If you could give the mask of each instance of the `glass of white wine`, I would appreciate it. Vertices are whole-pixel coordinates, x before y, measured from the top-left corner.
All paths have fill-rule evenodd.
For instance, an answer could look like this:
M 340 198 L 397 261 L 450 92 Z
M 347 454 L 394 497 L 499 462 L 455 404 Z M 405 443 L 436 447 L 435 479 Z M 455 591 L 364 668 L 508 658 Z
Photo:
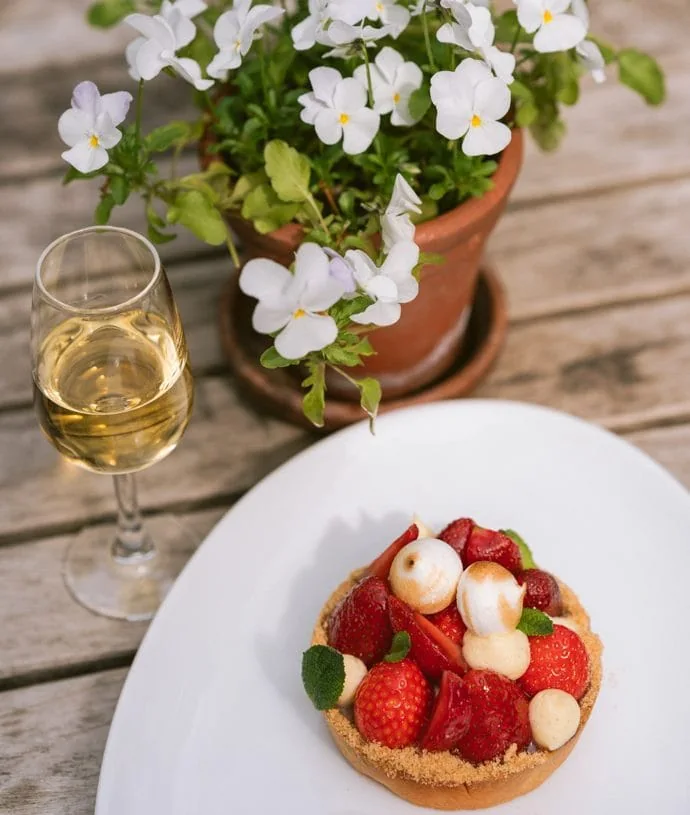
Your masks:
M 91 527 L 76 535 L 66 554 L 63 572 L 68 589 L 82 605 L 101 615 L 119 619 L 146 620 L 152 617 L 196 542 L 188 530 L 169 514 L 142 521 L 133 474 L 163 459 L 176 447 L 190 419 L 193 401 L 193 383 L 183 329 L 166 275 L 153 244 L 133 231 L 111 227 L 91 227 L 58 238 L 41 254 L 34 282 L 31 337 L 35 407 L 42 430 L 54 447 L 68 460 L 89 470 L 114 476 L 119 519 L 115 528 Z

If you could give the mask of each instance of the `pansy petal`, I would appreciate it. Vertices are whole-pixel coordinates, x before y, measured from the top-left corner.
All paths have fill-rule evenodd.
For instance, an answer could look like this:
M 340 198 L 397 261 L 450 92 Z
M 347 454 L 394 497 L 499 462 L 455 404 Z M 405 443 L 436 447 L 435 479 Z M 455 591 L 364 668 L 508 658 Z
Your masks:
M 90 115 L 79 110 L 69 109 L 62 114 L 58 122 L 58 130 L 61 140 L 71 148 L 80 142 L 87 140 L 94 125 L 94 120 Z
M 161 50 L 174 51 L 176 46 L 174 34 L 169 24 L 161 16 L 151 16 L 139 13 L 133 13 L 124 18 L 124 22 L 129 25 L 146 38 L 157 42 L 160 46 Z
M 325 108 L 316 115 L 313 122 L 317 136 L 324 144 L 329 145 L 335 144 L 342 138 L 343 132 L 343 128 L 338 115 L 335 111 L 329 108 Z
M 81 141 L 69 150 L 62 153 L 61 157 L 79 171 L 86 174 L 102 168 L 107 164 L 109 159 L 107 151 L 101 147 L 92 148 L 87 141 Z
M 380 124 L 380 115 L 367 107 L 349 114 L 349 121 L 343 127 L 343 151 L 349 155 L 358 155 L 366 151 L 372 143 L 378 132 Z
M 338 70 L 328 67 L 318 67 L 309 71 L 309 79 L 312 86 L 315 97 L 329 106 L 333 106 L 334 93 L 342 79 L 342 76 Z
M 94 130 L 100 144 L 103 148 L 110 149 L 120 142 L 123 133 L 116 129 L 110 117 L 107 113 L 102 113 L 96 120 Z
M 410 212 L 421 213 L 421 200 L 409 183 L 401 173 L 397 173 L 395 180 L 393 190 L 390 201 L 386 209 L 386 214 L 401 214 Z
M 544 0 L 544 8 L 549 10 L 554 15 L 563 13 L 571 6 L 572 0 Z
M 136 55 L 136 69 L 142 79 L 148 81 L 154 78 L 166 67 L 167 63 L 161 56 L 161 46 L 157 41 L 152 39 L 143 42 Z
M 595 82 L 600 83 L 606 81 L 605 66 L 605 61 L 601 51 L 595 43 L 586 39 L 575 48 L 581 64 L 590 71 Z
M 207 3 L 202 0 L 176 0 L 174 7 L 180 11 L 185 16 L 191 19 L 204 12 L 208 7 Z
M 125 50 L 125 55 L 129 70 L 129 74 L 131 78 L 138 82 L 141 78 L 136 65 L 138 50 L 148 41 L 143 37 L 139 37 L 128 44 Z
M 454 83 L 457 90 L 469 88 L 474 88 L 481 82 L 491 78 L 492 74 L 488 66 L 482 61 L 473 58 L 469 58 L 462 61 L 455 71 L 455 76 Z
M 219 51 L 209 64 L 207 68 L 207 72 L 209 76 L 222 81 L 226 81 L 229 71 L 240 66 L 242 61 L 241 55 L 234 49 L 230 50 L 223 50 Z
M 439 71 L 431 77 L 430 86 L 430 96 L 433 103 L 438 104 L 444 100 L 448 100 L 455 96 L 455 76 L 454 72 L 448 71 Z
M 240 33 L 240 25 L 239 18 L 235 10 L 229 10 L 220 15 L 214 27 L 214 40 L 220 49 L 229 49 L 233 47 Z
M 527 33 L 533 33 L 543 24 L 543 6 L 541 0 L 519 0 L 517 7 L 517 15 L 520 25 L 524 28 Z
M 248 13 L 243 27 L 248 28 L 251 32 L 255 32 L 259 27 L 267 23 L 282 17 L 285 13 L 284 9 L 264 4 L 253 7 Z
M 398 88 L 410 86 L 415 90 L 421 86 L 423 81 L 423 72 L 414 62 L 408 61 L 401 65 L 398 69 L 395 76 L 395 83 Z
M 275 340 L 275 347 L 279 354 L 287 359 L 298 359 L 313 351 L 318 351 L 334 342 L 337 337 L 338 331 L 335 321 L 328 315 L 305 314 L 291 319 Z
M 313 125 L 319 112 L 327 108 L 327 106 L 316 98 L 312 91 L 301 95 L 298 99 L 299 104 L 303 106 L 300 116 L 301 120 L 308 124 Z
M 168 61 L 170 66 L 184 79 L 194 86 L 197 90 L 202 91 L 206 90 L 214 85 L 214 80 L 202 78 L 201 68 L 197 62 L 190 58 L 175 58 Z
M 395 243 L 382 266 L 382 273 L 395 282 L 396 284 L 405 280 L 410 276 L 412 271 L 418 263 L 420 251 L 416 243 L 409 241 Z
M 582 21 L 586 29 L 589 29 L 590 20 L 589 15 L 589 11 L 585 0 L 571 0 L 570 8 L 573 14 Z
M 404 58 L 399 52 L 388 46 L 384 46 L 375 58 L 376 67 L 381 71 L 382 76 L 386 79 L 389 84 L 393 83 L 396 77 L 397 72 L 404 64 Z
M 377 274 L 365 285 L 365 290 L 368 295 L 378 300 L 385 302 L 397 302 L 397 296 L 398 292 L 396 284 L 393 280 L 383 274 Z
M 176 49 L 182 48 L 192 42 L 196 35 L 196 27 L 192 21 L 185 16 L 177 9 L 173 8 L 168 15 L 162 15 L 166 20 L 172 29 L 175 40 Z
M 322 247 L 310 242 L 301 245 L 296 253 L 294 283 L 290 290 L 295 292 L 301 307 L 307 310 L 316 312 L 326 310 L 339 300 L 343 293 L 343 288 L 330 273 L 330 259 Z
M 470 40 L 474 47 L 484 47 L 492 45 L 494 40 L 495 30 L 492 20 L 491 13 L 487 8 L 470 5 L 467 7 L 470 12 L 472 22 L 468 33 Z
M 409 107 L 409 103 L 412 91 L 398 93 L 398 101 L 395 105 L 390 121 L 393 126 L 399 127 L 403 126 L 410 127 L 417 123 L 420 119 L 412 116 Z M 377 107 L 377 112 L 382 112 Z
M 481 82 L 476 86 L 474 100 L 474 111 L 479 117 L 494 120 L 500 119 L 510 110 L 511 96 L 508 86 L 501 80 L 495 77 Z
M 391 36 L 396 39 L 407 26 L 410 20 L 410 14 L 409 10 L 396 4 L 386 7 L 381 17 L 382 22 L 391 28 Z
M 252 317 L 252 325 L 255 331 L 264 334 L 270 334 L 279 330 L 285 326 L 292 317 L 294 309 L 283 306 L 274 306 L 259 302 L 255 308 Z
M 71 103 L 73 108 L 91 116 L 94 120 L 100 111 L 101 97 L 97 86 L 93 82 L 87 81 L 83 81 L 76 86 L 73 91 Z
M 400 319 L 401 313 L 401 306 L 397 303 L 385 303 L 378 301 L 367 307 L 364 311 L 352 316 L 352 321 L 363 325 L 369 325 L 386 326 L 394 324 Z
M 416 298 L 419 292 L 419 283 L 415 277 L 410 274 L 405 278 L 397 282 L 398 288 L 398 302 L 404 304 L 410 302 Z
M 293 27 L 291 33 L 293 44 L 296 50 L 301 51 L 310 49 L 315 45 L 317 32 L 320 22 L 318 18 L 310 16 Z
M 321 38 L 316 38 L 326 41 L 322 44 L 345 45 L 353 42 L 361 37 L 362 31 L 361 27 L 348 24 L 338 20 L 334 20 L 323 33 Z
M 452 140 L 458 139 L 466 133 L 470 125 L 471 116 L 469 108 L 464 104 L 462 110 L 457 110 L 445 104 L 437 108 L 436 129 L 440 135 Z
M 333 19 L 354 25 L 362 21 L 371 5 L 371 0 L 330 0 L 327 7 L 329 16 Z
M 513 83 L 513 73 L 515 69 L 516 61 L 515 56 L 510 53 L 501 51 L 495 46 L 490 46 L 482 50 L 482 54 L 493 70 L 497 77 L 507 84 Z
M 293 277 L 289 270 L 280 264 L 272 260 L 264 258 L 257 258 L 249 261 L 245 264 L 240 275 L 239 284 L 241 291 L 245 294 L 260 300 L 270 299 L 272 303 L 276 302 L 292 281 Z
M 484 120 L 480 126 L 470 128 L 462 143 L 462 150 L 467 156 L 494 155 L 502 151 L 511 142 L 512 132 L 504 123 L 488 120 Z
M 387 253 L 391 250 L 393 246 L 400 242 L 408 242 L 413 241 L 415 233 L 415 227 L 408 214 L 384 214 L 381 219 L 381 227 L 384 249 Z
M 114 126 L 116 126 L 122 123 L 126 117 L 133 98 L 131 93 L 123 91 L 103 95 L 101 98 L 101 107 L 104 112 L 108 114 Z
M 560 14 L 555 16 L 551 22 L 542 26 L 534 37 L 534 48 L 541 53 L 550 53 L 569 50 L 577 45 L 585 38 L 587 31 L 583 22 L 572 14 Z
M 339 112 L 351 113 L 356 112 L 363 108 L 367 102 L 367 92 L 360 82 L 353 78 L 346 78 L 337 84 L 333 96 L 333 102 L 335 109 Z
M 378 269 L 372 259 L 362 250 L 348 250 L 345 254 L 345 260 L 352 266 L 354 273 L 354 278 L 360 286 L 364 286 L 378 273 Z

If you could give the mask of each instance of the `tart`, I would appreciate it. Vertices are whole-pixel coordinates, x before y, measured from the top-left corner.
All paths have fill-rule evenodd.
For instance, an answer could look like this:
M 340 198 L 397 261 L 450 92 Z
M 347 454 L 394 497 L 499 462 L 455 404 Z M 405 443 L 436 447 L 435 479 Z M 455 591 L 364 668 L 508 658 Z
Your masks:
M 310 648 L 304 654 L 302 675 L 307 693 L 323 715 L 337 747 L 354 768 L 413 804 L 445 810 L 479 809 L 505 803 L 538 787 L 568 758 L 590 716 L 600 688 L 602 643 L 591 630 L 589 617 L 574 592 L 559 579 L 536 567 L 528 547 L 517 534 L 485 529 L 466 517 L 450 523 L 437 537 L 417 520 L 369 566 L 352 573 L 328 598 L 315 625 Z

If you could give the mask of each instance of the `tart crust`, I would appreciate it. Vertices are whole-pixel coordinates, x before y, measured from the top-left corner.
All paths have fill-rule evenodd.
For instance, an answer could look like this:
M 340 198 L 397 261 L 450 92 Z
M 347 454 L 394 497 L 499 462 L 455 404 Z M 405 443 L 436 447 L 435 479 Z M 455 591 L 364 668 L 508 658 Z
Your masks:
M 581 719 L 578 731 L 570 741 L 555 751 L 517 752 L 515 744 L 510 747 L 503 758 L 475 765 L 449 752 L 426 752 L 414 747 L 393 749 L 365 740 L 347 715 L 338 709 L 325 711 L 324 716 L 332 737 L 342 754 L 356 770 L 383 785 L 400 797 L 412 803 L 441 810 L 466 810 L 486 808 L 509 801 L 538 787 L 564 762 L 574 747 L 591 713 L 600 689 L 602 677 L 601 653 L 602 644 L 598 636 L 591 631 L 589 617 L 573 591 L 559 581 L 566 616 L 575 623 L 590 658 L 591 678 L 589 687 L 580 701 Z M 312 644 L 327 644 L 327 621 L 334 608 L 363 575 L 363 570 L 357 570 L 337 588 L 322 609 L 312 637 Z

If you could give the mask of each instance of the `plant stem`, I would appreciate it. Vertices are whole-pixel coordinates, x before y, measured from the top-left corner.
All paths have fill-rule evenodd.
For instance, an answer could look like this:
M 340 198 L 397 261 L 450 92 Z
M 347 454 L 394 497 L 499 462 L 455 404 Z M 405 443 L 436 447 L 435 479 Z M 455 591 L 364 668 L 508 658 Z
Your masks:
M 363 43 L 362 48 L 366 69 L 368 93 L 368 98 L 369 106 L 373 108 L 374 106 L 374 100 L 373 87 L 371 73 L 371 68 L 366 44 Z
M 344 371 L 343 369 L 336 365 L 331 363 L 326 363 L 328 367 L 329 367 L 340 375 L 353 385 L 359 389 L 359 385 L 358 381 Z
M 433 55 L 430 36 L 428 21 L 426 13 L 426 0 L 425 1 L 422 11 L 422 23 L 427 54 L 430 68 L 433 73 L 436 69 L 436 67 Z
M 268 103 L 268 87 L 266 69 L 266 56 L 264 40 L 262 36 L 259 42 L 259 49 L 258 47 L 259 55 L 260 69 L 264 100 Z
M 240 261 L 238 253 L 229 230 L 228 229 L 226 240 L 226 244 L 233 263 L 236 269 L 240 269 Z
M 138 85 L 136 103 L 135 135 L 137 142 L 139 141 L 141 132 L 141 126 L 143 106 L 143 100 L 144 80 L 140 80 Z
M 517 46 L 521 31 L 521 27 L 518 23 L 512 42 L 510 51 L 514 54 Z
M 318 222 L 328 238 L 329 242 L 331 241 L 331 238 L 328 226 L 325 221 L 313 196 L 309 193 L 306 200 L 309 204 L 318 218 Z

